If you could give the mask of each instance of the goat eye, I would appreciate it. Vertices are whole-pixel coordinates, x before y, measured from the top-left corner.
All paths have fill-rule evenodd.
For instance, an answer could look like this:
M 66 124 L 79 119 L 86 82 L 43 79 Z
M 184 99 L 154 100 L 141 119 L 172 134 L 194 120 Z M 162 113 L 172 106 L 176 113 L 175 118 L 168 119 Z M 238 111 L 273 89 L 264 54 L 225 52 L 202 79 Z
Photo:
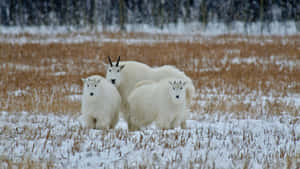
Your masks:
M 173 87 L 173 90 L 175 90 L 175 87 Z
M 110 72 L 113 70 L 109 69 L 109 73 Z
M 181 86 L 180 90 L 184 89 L 182 88 Z
M 86 86 L 89 87 L 89 85 Z
M 117 70 L 117 72 L 120 72 L 120 70 Z
M 97 87 L 97 85 L 94 86 Z

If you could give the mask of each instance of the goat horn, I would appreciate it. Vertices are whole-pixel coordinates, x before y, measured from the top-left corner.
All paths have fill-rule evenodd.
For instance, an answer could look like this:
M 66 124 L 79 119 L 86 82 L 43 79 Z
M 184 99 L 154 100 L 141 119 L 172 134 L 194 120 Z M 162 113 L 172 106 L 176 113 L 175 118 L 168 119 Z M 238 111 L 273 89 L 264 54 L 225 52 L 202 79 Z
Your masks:
M 111 66 L 113 66 L 110 56 L 107 57 L 109 62 Z
M 116 66 L 118 66 L 119 65 L 120 57 L 119 55 L 117 61 Z

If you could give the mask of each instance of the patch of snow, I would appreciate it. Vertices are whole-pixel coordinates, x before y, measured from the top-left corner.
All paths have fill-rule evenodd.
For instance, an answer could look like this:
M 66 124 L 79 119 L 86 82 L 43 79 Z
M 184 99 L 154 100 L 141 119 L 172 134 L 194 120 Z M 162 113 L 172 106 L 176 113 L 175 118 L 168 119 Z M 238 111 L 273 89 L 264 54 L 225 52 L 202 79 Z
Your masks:
M 244 58 L 240 58 L 237 57 L 233 58 L 231 62 L 234 64 L 239 64 L 243 63 L 250 64 L 256 64 L 256 58 L 254 57 Z
M 123 119 L 118 123 L 117 128 L 113 130 L 104 131 L 91 129 L 83 129 L 76 118 L 67 116 L 58 116 L 50 114 L 46 115 L 32 115 L 25 113 L 21 117 L 17 114 L 2 115 L 7 113 L 1 112 L 0 121 L 0 148 L 1 156 L 12 160 L 17 163 L 29 157 L 32 160 L 38 162 L 50 162 L 54 164 L 54 168 L 125 168 L 123 167 L 134 168 L 139 166 L 178 168 L 188 168 L 201 163 L 201 166 L 220 168 L 239 168 L 243 167 L 245 159 L 249 159 L 249 166 L 256 166 L 256 168 L 263 168 L 266 161 L 272 167 L 278 167 L 283 168 L 288 165 L 285 158 L 288 155 L 292 157 L 298 152 L 299 146 L 295 141 L 293 133 L 296 129 L 300 128 L 299 124 L 291 125 L 287 122 L 283 124 L 280 119 L 289 117 L 275 117 L 271 119 L 261 120 L 250 119 L 240 120 L 232 118 L 215 120 L 217 119 L 210 115 L 204 121 L 187 120 L 188 129 L 161 130 L 153 128 L 140 131 L 130 132 L 126 130 L 126 123 Z M 285 157 L 281 158 L 278 157 L 283 153 Z M 0 164 L 1 168 L 5 164 Z
M 282 59 L 278 59 L 274 60 L 274 58 L 277 56 L 272 56 L 268 59 L 264 58 L 260 58 L 257 56 L 252 56 L 254 57 L 242 58 L 236 57 L 231 60 L 231 63 L 234 64 L 260 64 L 264 65 L 273 64 L 280 66 L 281 70 L 283 66 L 284 67 L 288 67 L 290 70 L 291 71 L 300 66 L 300 60 L 294 60 Z
M 224 51 L 228 54 L 240 54 L 240 49 L 230 49 L 228 50 Z
M 200 69 L 197 71 L 194 72 L 218 72 L 222 70 L 222 68 L 220 68 L 214 67 L 216 68 L 213 67 L 211 68 L 206 68 Z
M 46 69 L 44 68 L 46 67 L 41 67 L 33 66 L 25 64 L 19 64 L 9 63 L 5 63 L 1 65 L 0 64 L 0 68 L 7 69 L 7 68 L 10 69 L 14 69 L 18 71 L 24 71 L 35 70 L 37 71 Z
M 74 94 L 75 95 L 70 95 L 66 97 L 72 101 L 81 101 L 81 99 L 82 95 Z
M 298 94 L 288 94 L 287 96 L 283 97 L 282 96 L 282 100 L 287 102 L 289 104 L 295 104 L 295 106 L 300 108 L 300 95 Z
M 289 35 L 298 34 L 296 27 L 296 23 L 293 21 L 288 21 L 284 22 L 280 22 L 262 23 L 260 22 L 252 23 L 234 22 L 230 24 L 227 24 L 219 22 L 209 22 L 207 25 L 197 22 L 186 23 L 180 22 L 176 24 L 168 24 L 163 27 L 163 29 L 145 24 L 125 24 L 126 32 L 140 32 L 158 34 L 198 34 L 210 36 L 222 35 L 223 34 L 236 34 L 259 35 Z M 102 32 L 104 31 L 115 32 L 119 31 L 119 25 L 105 26 L 99 25 L 92 30 L 88 27 L 77 28 L 70 26 L 27 26 L 23 27 L 17 26 L 12 26 L 8 27 L 4 26 L 0 26 L 0 34 L 10 34 L 12 35 L 28 33 L 28 34 L 49 35 L 53 35 L 69 33 L 78 32 Z
M 54 76 L 62 76 L 66 75 L 66 72 L 56 72 L 51 74 Z
M 8 95 L 18 96 L 22 96 L 27 94 L 27 91 L 26 90 L 22 90 L 18 89 L 18 90 L 10 92 L 8 92 Z

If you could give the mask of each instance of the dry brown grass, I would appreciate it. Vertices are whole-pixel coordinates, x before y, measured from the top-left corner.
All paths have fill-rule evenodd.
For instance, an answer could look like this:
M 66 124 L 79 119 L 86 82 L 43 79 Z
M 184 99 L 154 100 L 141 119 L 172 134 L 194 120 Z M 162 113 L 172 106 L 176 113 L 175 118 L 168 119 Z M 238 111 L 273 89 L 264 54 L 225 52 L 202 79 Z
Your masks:
M 265 37 L 231 36 L 226 35 L 205 39 L 200 42 L 173 42 L 146 44 L 128 44 L 120 42 L 112 43 L 104 43 L 90 42 L 75 44 L 52 43 L 48 44 L 33 44 L 27 43 L 22 45 L 5 43 L 0 43 L 0 69 L 1 75 L 0 82 L 0 111 L 16 112 L 25 111 L 36 113 L 49 113 L 47 112 L 77 114 L 80 110 L 80 101 L 68 99 L 68 95 L 81 94 L 81 78 L 93 74 L 105 75 L 103 64 L 108 56 L 121 56 L 123 60 L 133 60 L 140 61 L 153 66 L 169 64 L 174 65 L 183 70 L 193 79 L 199 94 L 205 95 L 210 94 L 210 90 L 216 89 L 215 93 L 228 95 L 235 101 L 234 95 L 241 95 L 245 98 L 253 92 L 261 92 L 261 96 L 271 94 L 275 97 L 284 97 L 291 93 L 300 94 L 300 68 L 299 64 L 300 56 L 300 36 L 280 37 Z M 241 101 L 228 104 L 229 100 L 216 98 L 215 102 L 204 97 L 196 97 L 208 102 L 206 106 L 202 107 L 195 104 L 192 109 L 196 112 L 202 110 L 209 112 L 220 111 L 245 112 L 249 114 L 258 113 L 255 109 Z M 104 36 L 116 39 L 127 38 L 145 38 L 168 39 L 177 38 L 170 35 L 152 35 L 141 33 L 130 33 L 126 34 L 118 33 L 98 33 L 94 35 L 100 38 Z M 270 103 L 270 113 L 276 114 L 282 112 L 283 107 L 288 107 L 296 115 L 299 107 L 282 102 L 277 103 Z M 258 60 L 269 62 L 267 64 L 263 62 L 235 64 L 231 62 L 233 58 L 245 59 L 254 57 Z M 293 68 L 275 63 L 281 60 L 287 60 L 296 64 Z M 16 35 L 36 38 L 42 38 L 35 35 Z M 69 36 L 76 36 L 77 34 L 70 35 L 56 35 L 60 37 Z M 16 95 L 12 93 L 19 90 L 23 91 Z M 65 72 L 59 75 L 54 74 L 58 72 Z M 217 68 L 217 71 L 209 68 Z M 193 38 L 203 38 L 197 36 Z M 271 56 L 275 57 L 272 61 Z

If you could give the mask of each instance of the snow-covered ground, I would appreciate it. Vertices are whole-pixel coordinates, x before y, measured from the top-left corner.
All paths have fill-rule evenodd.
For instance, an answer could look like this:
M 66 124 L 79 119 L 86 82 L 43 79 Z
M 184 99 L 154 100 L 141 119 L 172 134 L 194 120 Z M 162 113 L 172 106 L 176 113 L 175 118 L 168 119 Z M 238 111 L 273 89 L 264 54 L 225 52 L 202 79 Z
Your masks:
M 227 24 L 219 22 L 211 22 L 206 25 L 198 22 L 184 23 L 180 22 L 177 24 L 171 24 L 165 25 L 162 29 L 157 27 L 152 26 L 147 24 L 126 24 L 125 28 L 127 32 L 138 32 L 158 34 L 198 34 L 212 36 L 227 34 L 234 34 L 261 35 L 282 35 L 280 36 L 299 34 L 299 30 L 297 30 L 297 23 L 294 21 L 277 22 L 277 21 L 266 23 L 257 22 L 253 23 L 245 23 L 236 21 L 230 24 Z M 62 34 L 74 32 L 89 32 L 91 31 L 90 27 L 54 26 L 28 26 L 24 27 L 18 26 L 15 27 L 11 26 L 10 27 L 0 26 L 0 34 L 22 34 L 26 33 L 31 34 L 45 35 L 50 34 Z M 103 27 L 102 25 L 99 25 L 95 27 L 94 26 L 93 31 L 98 32 L 108 31 L 111 32 L 116 32 L 120 30 L 118 25 L 108 26 Z
M 226 82 L 216 85 L 212 82 L 210 86 L 206 88 L 197 89 L 197 95 L 194 101 L 196 107 L 190 114 L 186 129 L 161 130 L 152 125 L 144 130 L 132 132 L 127 131 L 127 123 L 121 118 L 116 129 L 107 131 L 88 129 L 83 129 L 77 118 L 79 112 L 40 112 L 38 106 L 31 112 L 0 111 L 0 168 L 21 168 L 25 166 L 33 168 L 198 168 L 300 168 L 300 95 L 297 90 L 300 83 L 291 81 L 282 91 L 269 90 L 265 93 L 258 88 L 250 89 L 244 84 L 233 86 Z M 176 34 L 166 38 L 154 36 L 149 36 L 134 38 L 128 38 L 125 34 L 123 38 L 113 38 L 105 34 L 89 34 L 87 29 L 77 29 L 61 27 L 50 29 L 46 27 L 40 27 L 10 28 L 0 27 L 0 42 L 15 44 L 38 43 L 38 44 L 95 42 L 100 44 L 110 42 L 119 42 L 127 44 L 144 44 L 190 41 L 205 44 L 213 41 L 217 44 L 226 44 L 238 42 L 245 42 L 262 46 L 269 43 L 274 43 L 274 37 L 250 38 L 244 36 L 213 39 L 212 35 L 239 33 L 244 34 L 243 24 L 235 23 L 230 30 L 222 24 L 209 23 L 203 31 L 201 25 L 193 24 L 186 31 L 180 23 L 177 27 L 171 26 L 162 30 L 156 29 L 141 25 L 134 27 L 127 24 L 127 31 L 166 34 Z M 275 65 L 280 71 L 294 72 L 299 71 L 300 64 L 298 56 L 271 55 L 262 57 L 254 54 L 246 57 L 241 54 L 241 49 L 225 48 L 221 56 L 216 58 L 211 47 L 211 53 L 206 54 L 201 53 L 201 57 L 191 57 L 187 64 L 193 65 L 184 70 L 199 73 L 216 73 L 230 70 L 231 66 L 242 65 L 266 70 Z M 84 72 L 82 67 L 75 67 L 71 58 L 63 61 L 65 69 L 57 69 L 57 65 L 61 66 L 58 60 L 54 58 L 42 58 L 40 64 L 33 66 L 28 62 L 8 62 L 0 64 L 0 69 L 13 72 L 8 72 L 9 78 L 17 72 L 43 72 L 43 76 L 51 76 L 57 79 L 63 78 L 67 75 L 83 75 L 103 69 L 103 62 L 98 55 L 94 58 L 80 58 L 80 64 L 87 66 L 92 63 L 98 64 L 92 70 L 89 66 Z M 70 81 L 62 89 L 56 85 L 48 87 L 53 95 L 67 89 L 69 94 L 62 96 L 69 102 L 79 105 L 81 98 L 81 86 Z M 279 24 L 273 23 L 271 31 L 262 33 L 266 35 L 299 35 L 294 23 Z M 31 89 L 28 85 L 24 89 L 14 88 L 8 88 L 7 97 L 3 104 L 6 110 L 9 103 L 15 105 L 9 99 L 28 95 Z M 250 35 L 259 35 L 260 25 L 257 23 L 247 28 Z M 278 40 L 280 45 L 299 43 L 297 39 L 291 40 L 283 36 Z M 265 87 L 269 88 L 276 81 L 266 78 Z M 36 103 L 39 97 L 37 92 L 31 95 L 32 103 Z M 117 31 L 117 27 L 112 27 L 110 31 Z M 99 26 L 95 31 L 104 31 Z M 52 102 L 45 99 L 47 103 L 51 106 Z M 208 82 L 208 77 L 198 77 L 204 79 Z M 209 35 L 204 37 L 200 36 L 193 37 L 197 35 Z M 37 36 L 26 35 L 26 32 Z M 0 85 L 4 85 L 1 77 Z M 65 32 L 66 36 L 59 36 Z
M 189 23 L 178 23 L 177 25 L 173 24 L 166 25 L 163 29 L 147 25 L 126 25 L 126 32 L 128 32 L 167 35 L 177 35 L 177 38 L 165 39 L 141 38 L 126 38 L 116 39 L 108 37 L 104 35 L 95 36 L 87 33 L 112 32 L 119 32 L 119 26 L 108 26 L 104 28 L 100 25 L 99 25 L 92 29 L 89 27 L 81 27 L 81 28 L 61 26 L 42 26 L 10 27 L 0 26 L 0 42 L 7 42 L 15 44 L 34 43 L 43 43 L 47 44 L 52 43 L 72 43 L 95 42 L 103 43 L 108 42 L 124 42 L 130 44 L 156 43 L 180 41 L 203 41 L 203 39 L 193 37 L 196 35 L 206 36 L 206 41 L 209 37 L 227 34 L 236 35 L 238 34 L 243 35 L 263 36 L 275 35 L 279 36 L 294 35 L 300 35 L 300 30 L 297 30 L 297 23 L 290 21 L 283 22 L 261 23 L 259 22 L 246 24 L 242 22 L 234 22 L 229 25 L 223 23 L 215 22 L 208 23 L 205 27 L 203 24 L 197 22 Z M 25 36 L 24 35 L 38 35 L 40 36 L 37 38 Z M 62 34 L 69 34 L 72 36 L 56 37 Z M 75 36 L 71 34 L 76 33 Z M 16 35 L 20 35 L 17 38 Z
M 216 120 L 214 116 L 204 116 L 202 121 L 189 120 L 187 124 L 189 129 L 182 130 L 178 129 L 163 131 L 152 128 L 141 131 L 131 132 L 126 131 L 127 125 L 122 119 L 119 123 L 116 130 L 103 131 L 83 129 L 76 118 L 64 115 L 58 116 L 50 114 L 46 115 L 29 115 L 25 112 L 11 114 L 7 112 L 0 112 L 0 150 L 2 159 L 9 159 L 13 162 L 17 163 L 30 158 L 30 161 L 39 162 L 43 167 L 50 164 L 56 168 L 136 168 L 140 167 L 157 168 L 222 168 L 226 169 L 231 168 L 272 168 L 299 167 L 300 143 L 300 124 L 290 125 L 289 121 L 290 117 L 283 117 L 266 120 L 255 120 L 251 119 L 245 120 L 232 119 L 228 120 Z M 0 163 L 0 169 L 8 165 L 5 163 Z

